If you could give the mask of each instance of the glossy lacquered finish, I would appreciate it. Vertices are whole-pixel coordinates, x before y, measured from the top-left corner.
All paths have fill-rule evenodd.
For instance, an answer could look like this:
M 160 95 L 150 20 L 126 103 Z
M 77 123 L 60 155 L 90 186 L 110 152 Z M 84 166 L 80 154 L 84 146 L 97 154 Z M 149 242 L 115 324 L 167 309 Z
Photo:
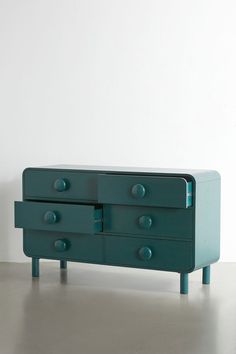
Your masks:
M 24 229 L 24 251 L 27 256 L 32 257 L 32 276 L 39 276 L 39 258 L 56 259 L 60 261 L 60 267 L 65 269 L 68 261 L 73 261 L 178 272 L 180 276 L 180 292 L 185 295 L 188 291 L 188 273 L 203 267 L 203 284 L 210 284 L 210 265 L 219 259 L 220 232 L 220 176 L 216 171 L 192 170 L 137 170 L 117 169 L 117 171 L 99 168 L 70 168 L 62 167 L 34 168 L 27 168 L 23 174 L 23 202 L 15 202 L 15 226 Z

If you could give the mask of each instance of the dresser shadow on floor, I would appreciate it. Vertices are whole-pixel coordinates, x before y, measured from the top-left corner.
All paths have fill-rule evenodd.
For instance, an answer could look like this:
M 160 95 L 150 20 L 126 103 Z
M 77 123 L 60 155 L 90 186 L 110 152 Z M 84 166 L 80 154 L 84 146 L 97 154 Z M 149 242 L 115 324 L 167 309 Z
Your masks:
M 52 277 L 53 279 L 53 284 L 57 284 L 59 282 L 63 285 L 70 285 L 74 287 L 85 288 L 94 288 L 98 291 L 142 292 L 155 293 L 155 297 L 158 292 L 167 292 L 174 294 L 179 294 L 179 274 L 175 273 L 126 267 L 119 267 L 99 265 L 87 264 L 75 262 L 68 262 L 68 270 L 59 270 L 59 262 L 44 262 L 40 261 L 40 278 L 33 279 L 34 284 L 36 281 L 52 284 Z M 30 276 L 31 267 L 29 264 L 27 271 L 29 278 Z M 199 273 L 199 286 L 201 282 L 201 277 Z
M 22 303 L 22 311 L 15 353 L 31 354 L 36 353 L 81 353 L 85 354 L 100 353 L 127 353 L 131 354 L 142 353 L 155 354 L 157 346 L 161 349 L 160 353 L 172 353 L 175 346 L 175 353 L 187 354 L 192 353 L 217 353 L 218 307 L 216 303 L 211 303 L 209 288 L 198 289 L 198 301 L 194 301 L 188 296 L 182 296 L 172 289 L 179 284 L 172 278 L 168 280 L 154 272 L 129 270 L 102 267 L 95 272 L 92 265 L 82 269 L 74 268 L 60 271 L 56 264 L 45 264 L 42 267 L 41 279 L 34 279 L 25 292 Z M 164 275 L 168 278 L 168 274 Z
M 178 274 L 114 267 L 96 266 L 88 264 L 74 263 L 68 263 L 68 270 L 59 270 L 59 262 L 41 262 L 41 278 L 32 280 L 30 274 L 31 267 L 30 263 L 22 264 L 0 264 L 1 270 L 0 282 L 2 290 L 0 296 L 1 302 L 4 306 L 2 316 L 4 320 L 4 331 L 0 333 L 1 347 L 5 354 L 57 353 L 108 354 L 143 354 L 174 354 L 222 354 L 218 349 L 219 317 L 220 306 L 217 299 L 212 296 L 211 288 L 202 286 L 197 274 L 191 282 L 190 294 L 187 296 L 178 294 Z

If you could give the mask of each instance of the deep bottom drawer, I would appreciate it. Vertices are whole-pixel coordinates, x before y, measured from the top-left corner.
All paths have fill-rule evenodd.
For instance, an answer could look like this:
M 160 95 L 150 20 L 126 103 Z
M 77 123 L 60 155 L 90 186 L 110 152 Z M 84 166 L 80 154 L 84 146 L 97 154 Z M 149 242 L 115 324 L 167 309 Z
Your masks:
M 105 250 L 106 264 L 132 267 L 154 269 L 181 272 L 189 272 L 193 270 L 193 244 L 189 241 L 177 241 L 145 239 L 140 238 L 105 236 Z
M 39 231 L 24 230 L 24 252 L 27 256 L 32 257 L 44 258 L 53 259 L 62 259 L 81 262 L 96 263 L 103 263 L 103 236 L 95 235 L 88 235 L 69 233 L 63 233 Z

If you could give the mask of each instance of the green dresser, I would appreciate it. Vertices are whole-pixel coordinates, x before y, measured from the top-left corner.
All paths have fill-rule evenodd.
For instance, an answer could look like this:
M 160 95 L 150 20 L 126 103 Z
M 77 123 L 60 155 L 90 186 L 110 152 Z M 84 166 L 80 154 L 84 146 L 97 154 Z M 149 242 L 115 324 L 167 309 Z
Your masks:
M 188 294 L 188 273 L 202 268 L 202 284 L 210 284 L 210 264 L 219 260 L 220 244 L 220 176 L 218 172 L 210 170 L 193 170 L 97 167 L 91 166 L 70 166 L 65 165 L 40 168 L 27 168 L 23 173 L 23 201 L 15 201 L 15 226 L 23 229 L 23 241 L 24 253 L 32 259 L 32 276 L 39 277 L 39 258 L 60 260 L 61 268 L 67 268 L 67 261 L 72 261 L 169 271 L 180 273 L 180 293 Z

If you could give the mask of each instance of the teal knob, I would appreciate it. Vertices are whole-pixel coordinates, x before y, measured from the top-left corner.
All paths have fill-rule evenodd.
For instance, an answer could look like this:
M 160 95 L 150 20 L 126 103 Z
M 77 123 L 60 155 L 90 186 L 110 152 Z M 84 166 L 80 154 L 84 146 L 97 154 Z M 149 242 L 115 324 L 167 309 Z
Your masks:
M 58 217 L 56 213 L 53 211 L 48 211 L 44 214 L 43 218 L 45 223 L 50 224 L 54 224 L 58 221 Z
M 68 247 L 68 245 L 66 241 L 64 240 L 59 239 L 54 242 L 54 247 L 56 251 L 61 252 L 66 251 Z
M 131 190 L 131 192 L 133 196 L 134 197 L 140 199 L 144 197 L 146 192 L 145 187 L 141 184 L 137 184 L 133 186 Z
M 152 257 L 152 251 L 149 247 L 145 246 L 141 248 L 140 248 L 138 252 L 141 259 L 145 261 L 147 261 L 151 259 Z
M 54 189 L 59 192 L 61 192 L 66 191 L 69 187 L 69 183 L 66 179 L 60 178 L 59 178 L 55 180 L 54 185 Z
M 150 229 L 152 225 L 152 218 L 149 216 L 141 216 L 140 218 L 139 216 L 138 222 L 140 227 L 144 229 Z

